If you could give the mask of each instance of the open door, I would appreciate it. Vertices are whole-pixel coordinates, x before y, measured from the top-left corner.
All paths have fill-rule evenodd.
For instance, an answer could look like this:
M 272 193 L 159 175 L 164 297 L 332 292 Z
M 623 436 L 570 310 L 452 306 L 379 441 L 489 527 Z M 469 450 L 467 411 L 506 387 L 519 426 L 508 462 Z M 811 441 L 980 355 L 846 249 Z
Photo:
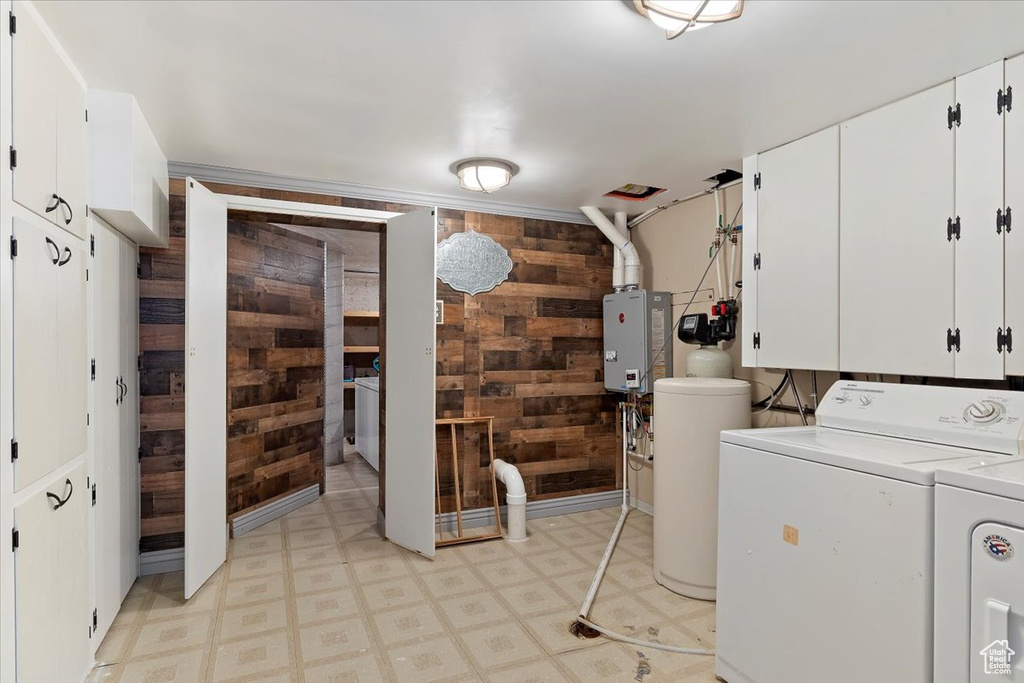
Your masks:
M 435 384 L 436 210 L 413 211 L 387 221 L 385 335 L 386 363 L 384 400 L 386 413 L 385 429 L 386 447 L 385 534 L 392 542 L 429 557 L 434 557 L 435 413 Z
M 227 540 L 226 497 L 226 426 L 227 206 L 225 201 L 191 178 L 186 178 L 185 399 L 185 565 L 184 576 L 185 598 L 189 599 L 226 560 Z

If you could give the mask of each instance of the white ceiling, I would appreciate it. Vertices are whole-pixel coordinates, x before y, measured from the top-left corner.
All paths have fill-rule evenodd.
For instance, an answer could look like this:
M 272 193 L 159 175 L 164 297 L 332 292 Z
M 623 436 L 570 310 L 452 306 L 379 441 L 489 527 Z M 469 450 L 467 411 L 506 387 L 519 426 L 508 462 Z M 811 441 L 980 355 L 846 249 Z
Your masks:
M 701 181 L 726 166 L 738 168 L 741 157 L 778 145 L 1024 49 L 1024 2 L 981 1 L 797 2 L 750 0 L 741 19 L 666 42 L 661 31 L 618 1 L 456 2 L 38 2 L 39 9 L 91 85 L 134 93 L 170 160 L 476 199 L 481 195 L 461 190 L 447 168 L 456 159 L 482 155 L 508 158 L 523 169 L 511 186 L 491 196 L 502 203 L 566 210 L 588 203 L 616 207 L 601 194 L 628 181 L 670 188 L 659 200 L 688 195 L 708 186 Z M 626 203 L 635 212 L 648 207 Z

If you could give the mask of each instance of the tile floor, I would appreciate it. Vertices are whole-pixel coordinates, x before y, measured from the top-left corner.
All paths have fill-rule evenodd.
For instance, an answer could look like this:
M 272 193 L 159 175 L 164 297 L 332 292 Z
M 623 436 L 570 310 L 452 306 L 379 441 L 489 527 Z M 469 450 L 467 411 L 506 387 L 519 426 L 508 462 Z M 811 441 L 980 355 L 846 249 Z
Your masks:
M 355 457 L 348 462 L 349 472 L 333 472 L 336 485 L 320 500 L 231 542 L 228 561 L 188 603 L 184 602 L 181 572 L 142 578 L 135 584 L 97 654 L 100 663 L 89 680 L 106 682 L 187 683 L 198 681 L 287 681 L 328 682 L 409 681 L 582 681 L 713 681 L 713 658 L 674 654 L 622 644 L 605 639 L 579 640 L 567 631 L 587 590 L 619 511 L 615 508 L 529 521 L 527 543 L 514 544 L 499 540 L 440 549 L 433 562 L 379 539 L 375 526 L 377 494 Z M 636 510 L 630 516 L 591 615 L 599 624 L 643 638 L 690 647 L 714 647 L 715 604 L 682 598 L 658 586 L 651 577 L 652 518 Z M 349 490 L 340 490 L 344 477 L 351 477 Z

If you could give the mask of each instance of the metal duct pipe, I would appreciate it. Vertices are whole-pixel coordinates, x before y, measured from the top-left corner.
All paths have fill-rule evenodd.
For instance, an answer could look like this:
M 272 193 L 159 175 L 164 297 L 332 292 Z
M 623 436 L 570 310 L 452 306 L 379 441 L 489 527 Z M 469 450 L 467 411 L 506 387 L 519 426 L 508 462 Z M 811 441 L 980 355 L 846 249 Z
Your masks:
M 579 208 L 613 244 L 623 254 L 623 272 L 622 281 L 625 288 L 639 287 L 640 273 L 640 259 L 635 247 L 629 240 L 624 231 L 626 226 L 626 216 L 624 212 L 616 215 L 616 221 L 622 223 L 623 230 L 621 232 L 597 207 L 589 206 Z M 613 282 L 617 279 L 613 275 Z

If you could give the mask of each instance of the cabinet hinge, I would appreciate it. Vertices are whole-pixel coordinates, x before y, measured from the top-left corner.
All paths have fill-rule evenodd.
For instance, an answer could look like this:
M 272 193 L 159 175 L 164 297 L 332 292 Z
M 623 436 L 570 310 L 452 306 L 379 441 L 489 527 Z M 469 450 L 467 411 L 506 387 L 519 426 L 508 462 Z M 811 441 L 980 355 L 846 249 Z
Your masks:
M 955 349 L 958 354 L 961 349 L 961 336 L 959 328 L 956 328 L 955 332 L 951 329 L 947 329 L 947 352 L 950 353 Z
M 20 532 L 16 529 L 12 528 L 12 551 L 16 550 L 20 544 Z
M 760 270 L 761 266 L 761 253 L 755 253 L 753 259 L 753 266 L 754 270 Z
M 15 439 L 11 439 L 11 461 L 13 462 L 17 460 L 19 456 L 19 448 L 18 443 Z
M 955 123 L 958 128 L 961 124 L 961 106 L 958 102 L 955 106 L 949 106 L 947 112 L 947 119 L 948 127 L 951 131 Z
M 997 114 L 1002 114 L 1004 110 L 1008 112 L 1012 109 L 1012 86 L 1007 86 L 1005 92 L 1001 89 L 998 90 L 997 97 Z
M 91 235 L 90 236 L 90 256 L 95 256 L 95 235 L 93 234 Z
M 94 507 L 97 501 L 97 494 L 96 485 L 94 482 L 91 487 L 91 505 Z
M 142 447 L 139 447 L 138 450 L 138 460 L 141 461 L 143 457 L 143 451 Z
M 759 332 L 753 334 L 753 348 L 759 349 L 761 344 L 761 336 Z
M 9 147 L 10 163 L 10 169 L 12 170 L 16 169 L 18 160 L 17 150 L 12 146 Z
M 141 372 L 142 368 L 142 355 L 140 354 L 138 355 L 137 356 L 137 371 Z
M 10 248 L 11 258 L 14 259 L 18 254 L 18 239 L 12 236 L 10 242 Z
M 98 610 L 94 608 L 92 615 L 92 624 L 93 630 L 98 629 Z
M 959 241 L 961 237 L 961 220 L 958 215 L 955 219 L 951 218 L 947 218 L 947 241 L 951 241 L 955 237 Z
M 17 18 L 13 12 L 9 12 L 9 32 L 12 36 L 16 34 L 17 28 Z
M 137 278 L 140 279 L 142 274 L 141 263 L 137 263 Z
M 755 191 L 761 189 L 761 173 L 759 172 L 754 175 L 753 186 Z
M 91 359 L 91 380 L 95 382 L 96 376 L 96 361 L 95 359 Z
M 997 330 L 997 351 L 1001 353 L 1005 350 L 1008 353 L 1012 353 L 1012 328 L 1007 327 L 1005 331 L 1000 326 Z
M 997 235 L 1001 233 L 1004 228 L 1007 233 L 1011 232 L 1012 211 L 1010 207 L 1006 207 L 1005 212 L 1001 209 L 997 209 L 996 220 L 996 229 Z
M 85 121 L 88 122 L 88 111 L 86 108 L 85 113 Z

